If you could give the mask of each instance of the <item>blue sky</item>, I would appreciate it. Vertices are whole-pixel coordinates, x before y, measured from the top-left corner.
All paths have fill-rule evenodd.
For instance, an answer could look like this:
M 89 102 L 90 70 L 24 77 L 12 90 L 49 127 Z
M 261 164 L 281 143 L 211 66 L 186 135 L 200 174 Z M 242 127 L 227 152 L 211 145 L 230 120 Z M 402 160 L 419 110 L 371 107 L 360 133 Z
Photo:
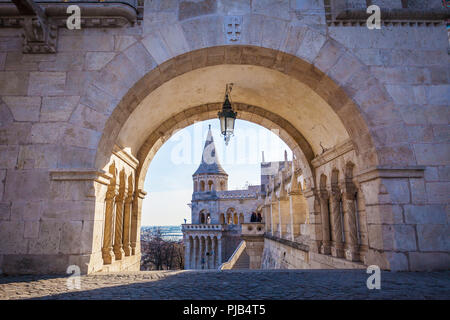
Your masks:
M 288 159 L 292 160 L 292 153 L 288 146 L 273 132 L 260 126 L 244 120 L 236 120 L 235 135 L 231 139 L 229 145 L 225 146 L 224 140 L 220 135 L 220 128 L 218 118 L 206 121 L 198 122 L 179 131 L 175 134 L 160 148 L 150 164 L 144 185 L 144 190 L 148 193 L 143 203 L 142 225 L 177 225 L 183 223 L 185 218 L 190 222 L 190 209 L 187 204 L 191 201 L 193 188 L 192 175 L 200 164 L 204 142 L 210 124 L 220 164 L 228 174 L 228 189 L 243 189 L 246 184 L 255 185 L 260 184 L 260 163 L 262 159 L 262 150 L 266 161 L 278 161 L 284 159 L 284 150 L 288 151 Z

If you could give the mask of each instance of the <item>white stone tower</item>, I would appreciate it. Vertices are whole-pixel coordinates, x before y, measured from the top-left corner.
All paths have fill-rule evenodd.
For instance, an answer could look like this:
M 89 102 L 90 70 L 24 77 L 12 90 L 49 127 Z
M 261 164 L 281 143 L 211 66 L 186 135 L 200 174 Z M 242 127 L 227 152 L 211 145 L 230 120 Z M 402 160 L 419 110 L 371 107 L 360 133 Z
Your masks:
M 210 125 L 209 128 L 202 155 L 201 163 L 193 175 L 193 187 L 194 193 L 193 198 L 210 198 L 210 200 L 217 200 L 216 191 L 224 191 L 228 190 L 228 175 L 222 167 L 219 162 Z M 208 217 L 206 214 L 202 217 L 193 207 L 192 214 L 192 223 L 207 223 Z M 219 216 L 215 210 L 208 210 L 210 223 L 219 223 Z

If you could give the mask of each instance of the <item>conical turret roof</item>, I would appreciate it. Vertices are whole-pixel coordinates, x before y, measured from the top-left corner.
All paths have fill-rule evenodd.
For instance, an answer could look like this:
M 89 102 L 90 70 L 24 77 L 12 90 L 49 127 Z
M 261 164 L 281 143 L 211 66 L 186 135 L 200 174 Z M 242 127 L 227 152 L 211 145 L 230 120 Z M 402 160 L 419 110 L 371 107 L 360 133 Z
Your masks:
M 206 174 L 211 174 L 228 175 L 224 170 L 220 164 L 217 156 L 214 142 L 211 130 L 211 125 L 209 128 L 202 155 L 202 160 L 200 165 L 193 175 Z

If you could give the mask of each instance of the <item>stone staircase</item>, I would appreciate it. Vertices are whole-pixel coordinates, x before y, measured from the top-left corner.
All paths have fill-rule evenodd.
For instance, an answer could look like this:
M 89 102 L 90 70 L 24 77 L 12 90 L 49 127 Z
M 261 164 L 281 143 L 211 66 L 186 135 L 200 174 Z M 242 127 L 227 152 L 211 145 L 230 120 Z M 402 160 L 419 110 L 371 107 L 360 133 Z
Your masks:
M 240 255 L 233 267 L 231 268 L 232 270 L 237 269 L 249 269 L 250 267 L 250 258 L 246 250 L 244 250 Z

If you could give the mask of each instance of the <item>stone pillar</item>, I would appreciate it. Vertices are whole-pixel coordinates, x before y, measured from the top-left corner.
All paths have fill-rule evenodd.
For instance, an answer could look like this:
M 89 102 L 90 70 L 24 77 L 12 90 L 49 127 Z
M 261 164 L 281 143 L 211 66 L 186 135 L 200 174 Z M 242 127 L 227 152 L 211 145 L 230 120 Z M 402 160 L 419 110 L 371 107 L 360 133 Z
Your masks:
M 124 215 L 123 236 L 123 248 L 125 255 L 125 256 L 129 256 L 132 254 L 131 241 L 130 243 L 131 227 L 132 203 L 133 203 L 133 195 L 132 188 L 128 193 L 126 199 L 125 197 L 124 210 Z
M 115 208 L 116 212 L 115 219 L 115 231 L 114 246 L 113 248 L 116 260 L 121 260 L 124 255 L 123 246 L 123 217 L 124 201 L 124 197 L 125 189 L 120 190 L 115 202 Z
M 102 250 L 102 256 L 104 264 L 110 264 L 114 262 L 113 241 L 113 235 L 114 213 L 114 202 L 116 195 L 117 197 L 117 192 L 115 182 L 112 182 L 108 189 L 106 193 L 105 202 L 105 213 L 104 234 Z
M 220 236 L 218 239 L 218 265 L 220 266 L 222 263 L 222 239 Z
M 361 243 L 367 245 L 367 250 L 364 254 L 360 253 L 364 265 L 378 265 L 382 270 L 401 271 L 415 271 L 431 269 L 440 264 L 442 269 L 448 269 L 448 259 L 448 253 L 439 251 L 446 248 L 438 245 L 447 242 L 433 241 L 437 239 L 448 239 L 448 230 L 444 229 L 431 227 L 437 217 L 445 224 L 447 220 L 447 214 L 445 209 L 436 211 L 436 207 L 431 211 L 421 211 L 425 208 L 423 202 L 426 197 L 425 167 L 419 166 L 376 166 L 357 173 L 356 180 L 361 192 L 360 198 L 365 198 L 358 203 L 365 206 L 358 208 L 365 210 L 364 214 L 366 218 L 359 214 Z M 436 250 L 434 254 L 421 252 L 421 244 L 426 241 L 429 245 L 429 250 Z M 430 224 L 430 229 L 425 234 L 420 231 L 426 223 Z M 367 237 L 363 238 L 363 231 L 367 230 Z M 431 247 L 433 242 L 437 247 Z M 433 215 L 424 213 L 433 212 Z
M 193 252 L 191 265 L 191 269 L 197 269 L 198 267 L 198 246 L 199 238 L 197 237 L 196 236 L 193 240 L 193 247 L 194 245 Z
M 212 259 L 211 251 L 212 253 L 212 243 L 211 236 L 207 236 L 206 241 L 206 252 L 209 254 L 206 256 L 207 268 L 207 269 L 211 269 L 213 265 L 212 264 L 211 257 Z
M 331 250 L 331 254 L 335 257 L 344 257 L 343 243 L 342 234 L 341 208 L 340 203 L 341 196 L 340 192 L 338 188 L 333 188 L 331 193 L 330 202 L 330 222 L 332 243 Z
M 345 259 L 352 261 L 359 261 L 359 249 L 358 238 L 357 223 L 355 202 L 356 190 L 351 182 L 346 181 L 344 184 L 343 189 L 344 191 L 342 195 L 342 204 L 344 219 L 344 225 L 345 247 Z
M 133 200 L 132 210 L 131 225 L 131 243 L 132 255 L 140 254 L 140 225 L 142 209 L 142 203 L 144 198 L 147 193 L 143 189 L 138 189 L 135 193 Z
M 186 270 L 190 269 L 190 262 L 191 252 L 190 237 L 188 236 L 186 236 L 184 240 L 185 252 L 185 258 L 184 269 Z
M 319 197 L 320 207 L 321 218 L 322 232 L 322 243 L 320 249 L 320 253 L 327 255 L 331 253 L 330 230 L 330 216 L 328 204 L 329 203 L 328 194 L 326 191 L 322 190 L 320 193 L 320 199 Z
M 358 246 L 358 239 L 356 221 L 356 215 L 355 204 L 354 199 L 352 194 L 344 194 L 343 200 L 344 220 L 345 248 L 345 256 L 347 260 L 354 261 L 359 261 Z
M 280 238 L 284 238 L 288 237 L 290 233 L 288 229 L 288 225 L 290 225 L 290 203 L 288 198 L 284 196 L 280 198 L 278 203 L 279 205 L 279 222 Z
M 304 190 L 304 194 L 307 207 L 307 212 L 309 213 L 308 226 L 308 232 L 310 239 L 310 251 L 312 252 L 319 253 L 322 242 L 322 222 L 320 206 L 320 202 L 318 194 L 314 188 L 308 188 Z
M 199 256 L 198 254 L 199 260 L 198 258 L 199 264 L 199 269 L 203 269 L 204 268 L 204 264 L 202 264 L 202 260 L 204 256 L 204 241 L 201 240 L 205 238 L 203 236 L 199 238 Z
M 300 191 L 291 191 L 289 193 L 290 215 L 290 228 L 291 240 L 294 241 L 296 237 L 301 234 L 300 229 L 301 224 L 305 224 L 307 219 L 306 220 L 307 214 L 307 207 L 305 199 Z
M 359 251 L 360 261 L 364 261 L 366 255 L 368 251 L 368 239 L 367 222 L 367 218 L 364 197 L 361 190 L 356 186 L 357 190 L 357 198 L 355 199 L 356 205 L 356 214 L 359 230 Z
M 278 202 L 272 202 L 271 205 L 272 224 L 272 228 L 271 231 L 272 235 L 278 237 L 280 236 L 279 231 L 279 214 L 278 210 L 279 210 Z

